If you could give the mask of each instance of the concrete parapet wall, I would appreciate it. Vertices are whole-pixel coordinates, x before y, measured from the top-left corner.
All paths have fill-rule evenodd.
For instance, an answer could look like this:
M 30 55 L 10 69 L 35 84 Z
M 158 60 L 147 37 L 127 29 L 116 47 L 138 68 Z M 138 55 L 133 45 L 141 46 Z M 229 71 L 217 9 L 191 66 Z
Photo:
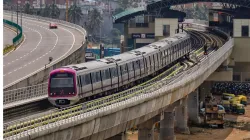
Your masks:
M 213 54 L 209 56 L 206 60 L 199 65 L 194 66 L 193 68 L 187 71 L 182 75 L 186 77 L 177 81 L 172 84 L 163 87 L 150 93 L 140 95 L 118 103 L 79 115 L 63 121 L 57 122 L 46 127 L 46 129 L 37 133 L 30 134 L 23 139 L 50 140 L 75 140 L 79 139 L 86 140 L 99 140 L 106 139 L 110 137 L 114 136 L 134 126 L 142 123 L 148 120 L 161 113 L 170 105 L 183 98 L 192 92 L 204 82 L 230 55 L 232 52 L 232 47 L 230 44 L 226 44 L 229 46 L 225 46 Z M 228 42 L 232 44 L 232 39 Z

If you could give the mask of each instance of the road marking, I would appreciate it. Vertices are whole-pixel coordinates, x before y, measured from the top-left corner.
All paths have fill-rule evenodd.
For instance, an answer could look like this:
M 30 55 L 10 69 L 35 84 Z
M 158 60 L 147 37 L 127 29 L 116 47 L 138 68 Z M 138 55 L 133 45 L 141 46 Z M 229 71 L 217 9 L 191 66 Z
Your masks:
M 57 45 L 59 38 L 57 34 L 53 31 L 49 30 L 49 31 L 53 33 L 56 37 L 57 38 L 55 43 L 52 49 L 50 50 L 54 50 Z M 38 47 L 42 39 L 42 35 L 39 33 L 41 35 L 41 39 L 37 45 L 36 48 Z M 33 60 L 33 61 L 28 63 L 27 65 L 31 65 L 30 64 L 35 62 L 37 60 Z M 41 58 L 47 55 L 49 53 L 45 53 L 47 54 L 43 54 L 42 56 L 39 57 Z M 36 25 L 42 28 L 46 29 L 46 28 L 38 25 Z M 18 70 L 22 68 L 23 67 L 19 67 Z M 7 74 L 3 76 L 9 75 Z M 35 49 L 31 50 L 34 51 L 34 50 Z M 27 23 L 27 22 L 23 22 L 26 23 Z M 15 69 L 14 71 L 16 71 Z M 28 23 L 28 24 L 29 24 L 30 23 Z M 47 30 L 48 30 L 49 29 L 47 29 Z M 34 57 L 34 59 L 35 59 L 35 58 Z
M 69 32 L 70 32 L 73 37 L 73 42 L 70 49 L 63 55 L 59 58 L 52 62 L 49 66 L 50 66 L 62 58 L 70 52 L 74 46 L 75 42 L 75 37 L 73 33 L 65 28 L 62 27 L 66 27 L 76 30 L 81 33 L 84 38 L 86 36 L 86 30 L 85 32 L 74 27 L 64 24 L 62 24 L 61 29 L 65 30 Z M 32 73 L 30 73 L 30 74 L 23 77 L 3 87 L 5 88 L 10 86 L 32 75 L 33 75 L 38 72 L 44 69 L 44 67 L 41 67 L 41 68 L 37 70 Z M 36 18 L 32 18 L 26 17 L 25 18 L 30 20 L 31 22 L 35 22 L 43 24 L 45 24 L 45 22 L 47 23 L 50 21 L 44 21 L 43 19 L 43 22 L 33 21 L 37 19 Z M 82 40 L 85 41 L 84 39 Z
M 41 42 L 42 38 L 42 37 L 41 33 L 36 30 L 34 30 L 26 26 L 22 26 L 24 27 L 30 29 L 28 30 L 33 30 L 33 31 L 38 33 L 40 37 L 40 39 L 38 43 L 35 48 L 30 51 L 33 52 L 36 48 L 37 50 L 37 48 Z M 26 53 L 26 54 L 22 56 L 18 59 L 15 60 L 10 63 L 7 64 L 9 65 L 14 62 L 19 60 L 20 59 L 21 59 L 29 54 L 31 52 Z M 20 46 L 16 49 L 17 51 L 20 47 Z M 24 42 L 23 40 L 22 44 Z M 24 23 L 26 23 L 25 21 Z M 26 37 L 25 36 L 25 38 L 26 38 Z

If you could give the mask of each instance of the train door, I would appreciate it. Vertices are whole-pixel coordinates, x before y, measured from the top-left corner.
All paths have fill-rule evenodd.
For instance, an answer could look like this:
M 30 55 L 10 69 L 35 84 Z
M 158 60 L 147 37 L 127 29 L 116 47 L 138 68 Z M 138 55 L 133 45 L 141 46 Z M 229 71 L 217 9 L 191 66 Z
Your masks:
M 107 68 L 108 69 L 101 70 L 101 74 L 102 80 L 103 91 L 106 91 L 110 89 L 111 85 L 111 81 L 109 69 Z
M 91 80 L 90 73 L 86 73 L 85 75 L 82 75 L 80 81 L 82 85 L 81 90 L 81 95 L 86 96 L 83 94 L 91 93 L 93 89 L 92 88 Z
M 122 83 L 124 84 L 127 84 L 128 80 L 128 75 L 126 63 L 124 64 L 123 64 L 119 67 L 121 67 L 122 81 L 123 79 Z
M 99 70 L 95 72 L 92 72 L 91 74 L 92 78 L 92 82 L 94 94 L 98 93 L 102 91 L 102 82 L 101 81 L 100 70 Z
M 112 88 L 117 88 L 118 86 L 118 78 L 117 69 L 118 68 L 114 67 L 109 69 L 112 71 L 110 71 L 112 80 Z
M 129 80 L 132 81 L 134 80 L 134 71 L 132 62 L 130 62 L 129 61 L 128 66 Z

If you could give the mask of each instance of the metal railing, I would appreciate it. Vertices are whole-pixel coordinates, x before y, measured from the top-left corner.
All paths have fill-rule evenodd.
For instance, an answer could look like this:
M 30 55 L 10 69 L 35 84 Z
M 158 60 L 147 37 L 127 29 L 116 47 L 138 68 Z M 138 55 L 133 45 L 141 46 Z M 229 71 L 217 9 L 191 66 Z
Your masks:
M 122 109 L 121 106 L 123 106 L 123 108 L 132 106 L 132 103 L 140 103 L 144 101 L 170 93 L 174 90 L 178 89 L 187 84 L 201 77 L 202 76 L 203 80 L 207 78 L 213 71 L 217 69 L 226 58 L 225 55 L 229 56 L 229 53 L 233 46 L 233 40 L 231 39 L 227 42 L 220 48 L 212 54 L 205 58 L 203 62 L 199 65 L 195 66 L 186 72 L 185 76 L 179 81 L 173 82 L 168 85 L 169 82 L 169 78 L 166 79 L 151 85 L 144 85 L 127 91 L 112 95 L 79 105 L 57 110 L 53 113 L 48 113 L 43 115 L 43 117 L 37 118 L 29 119 L 29 121 L 22 121 L 12 122 L 4 125 L 4 138 L 15 139 L 25 137 L 29 137 L 33 134 L 46 129 L 54 129 L 57 127 L 64 125 L 76 125 L 83 122 L 87 120 L 86 118 L 93 116 L 98 117 L 101 116 L 94 116 L 109 110 L 116 108 Z M 203 74 L 207 71 L 206 75 Z
M 42 96 L 47 94 L 47 88 L 48 84 L 47 83 L 44 83 L 36 85 L 26 87 L 13 90 L 5 91 L 4 94 L 3 103 L 4 105 L 18 101 L 30 99 L 36 97 Z
M 82 33 L 83 35 L 83 41 L 81 46 L 79 46 L 80 49 L 85 42 L 86 30 L 80 26 L 72 23 L 61 20 L 48 18 L 44 17 L 37 16 L 35 15 L 23 14 L 23 18 L 27 18 L 36 19 L 39 21 L 48 22 L 48 23 L 50 22 L 54 22 L 59 24 L 63 26 L 69 27 L 70 28 L 75 29 Z M 52 63 L 47 65 L 47 68 L 51 67 L 69 56 L 76 51 L 78 50 L 75 50 L 74 52 L 65 54 L 65 57 L 64 55 L 60 58 L 54 61 L 52 61 Z M 27 78 L 28 77 L 32 76 L 33 75 L 29 75 L 27 76 L 26 76 L 22 78 L 17 81 L 15 81 L 12 85 L 8 85 L 3 88 L 5 89 Z M 4 14 L 11 14 L 11 11 L 8 11 L 4 10 Z M 45 69 L 43 68 L 45 67 L 43 67 L 36 71 L 36 73 L 37 73 Z

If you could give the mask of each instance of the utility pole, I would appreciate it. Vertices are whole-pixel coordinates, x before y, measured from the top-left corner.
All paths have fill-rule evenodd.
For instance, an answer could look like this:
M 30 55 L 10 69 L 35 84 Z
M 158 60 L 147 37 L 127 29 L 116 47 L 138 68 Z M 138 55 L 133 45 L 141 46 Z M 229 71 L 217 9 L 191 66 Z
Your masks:
M 17 5 L 17 25 L 18 23 L 18 10 L 19 0 L 18 0 Z M 17 35 L 18 33 L 18 28 L 17 30 Z
M 76 12 L 76 0 L 74 0 L 74 18 L 73 16 L 74 20 L 74 24 L 75 24 L 75 20 Z
M 11 4 L 11 20 L 13 23 L 13 6 Z
M 68 23 L 68 0 L 66 0 L 66 20 Z
M 40 0 L 40 14 L 41 16 L 42 8 L 42 0 Z
M 22 26 L 22 17 L 23 5 L 21 7 L 21 28 Z

